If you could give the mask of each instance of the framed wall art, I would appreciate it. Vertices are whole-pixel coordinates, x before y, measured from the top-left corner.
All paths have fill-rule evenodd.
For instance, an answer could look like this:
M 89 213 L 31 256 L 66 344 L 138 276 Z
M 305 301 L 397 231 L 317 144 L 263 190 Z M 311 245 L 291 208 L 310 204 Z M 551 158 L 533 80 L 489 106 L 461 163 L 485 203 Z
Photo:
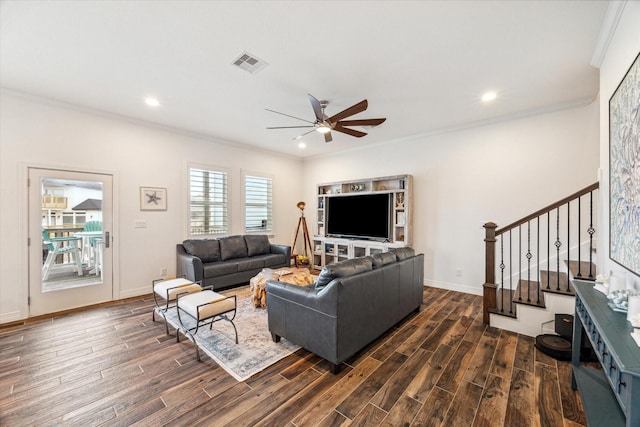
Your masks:
M 144 211 L 162 211 L 167 210 L 167 192 L 166 188 L 148 187 L 140 187 L 140 209 Z
M 640 64 L 640 53 L 635 59 L 609 101 L 609 145 L 610 195 L 609 206 L 610 212 L 609 235 L 611 260 L 619 264 L 634 273 L 640 276 Z

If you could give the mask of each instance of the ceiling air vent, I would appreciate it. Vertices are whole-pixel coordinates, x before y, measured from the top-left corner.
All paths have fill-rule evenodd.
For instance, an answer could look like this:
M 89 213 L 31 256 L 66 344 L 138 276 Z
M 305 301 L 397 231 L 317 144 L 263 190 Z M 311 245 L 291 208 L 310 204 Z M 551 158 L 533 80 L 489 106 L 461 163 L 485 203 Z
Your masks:
M 249 53 L 245 51 L 235 59 L 232 63 L 236 66 L 252 74 L 262 69 L 268 65 L 266 62 Z

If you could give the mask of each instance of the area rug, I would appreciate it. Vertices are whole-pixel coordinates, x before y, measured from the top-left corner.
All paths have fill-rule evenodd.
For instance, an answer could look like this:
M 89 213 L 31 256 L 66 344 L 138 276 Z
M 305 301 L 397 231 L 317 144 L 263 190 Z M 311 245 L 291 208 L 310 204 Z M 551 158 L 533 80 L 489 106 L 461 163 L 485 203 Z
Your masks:
M 226 295 L 236 295 L 237 299 L 236 305 L 237 311 L 234 322 L 238 331 L 239 344 L 235 344 L 235 337 L 233 326 L 227 321 L 215 321 L 212 330 L 207 326 L 200 329 L 195 337 L 198 347 L 238 381 L 243 381 L 299 349 L 300 347 L 283 338 L 279 343 L 273 342 L 268 326 L 267 309 L 254 307 L 251 300 L 251 294 L 248 286 L 237 290 L 221 292 Z M 179 323 L 176 310 L 170 308 L 166 317 L 169 324 L 175 328 L 179 327 Z M 190 327 L 195 326 L 195 321 L 187 316 L 182 316 L 185 326 Z M 184 336 L 181 332 L 181 342 Z

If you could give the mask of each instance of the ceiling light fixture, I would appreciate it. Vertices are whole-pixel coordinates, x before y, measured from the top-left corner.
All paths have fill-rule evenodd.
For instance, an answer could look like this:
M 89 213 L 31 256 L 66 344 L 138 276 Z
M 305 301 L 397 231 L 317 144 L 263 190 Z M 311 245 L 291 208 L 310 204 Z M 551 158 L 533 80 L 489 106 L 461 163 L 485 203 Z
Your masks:
M 495 100 L 497 97 L 497 93 L 492 91 L 491 91 L 483 94 L 481 98 L 483 102 L 489 102 Z
M 331 131 L 331 127 L 325 124 L 319 124 L 316 128 L 317 131 L 324 134 L 328 133 Z
M 145 100 L 146 105 L 150 107 L 158 107 L 160 104 L 159 100 L 157 98 L 153 97 L 146 97 Z
M 306 143 L 303 141 L 302 141 L 298 143 L 298 148 L 302 149 L 306 148 Z

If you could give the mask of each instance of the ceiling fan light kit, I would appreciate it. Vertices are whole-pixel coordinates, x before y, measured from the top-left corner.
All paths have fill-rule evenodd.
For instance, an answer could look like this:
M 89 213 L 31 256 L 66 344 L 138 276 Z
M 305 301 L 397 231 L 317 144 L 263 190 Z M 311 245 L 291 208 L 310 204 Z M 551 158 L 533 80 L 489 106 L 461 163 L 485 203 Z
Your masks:
M 323 134 L 327 143 L 332 141 L 331 131 L 334 130 L 352 136 L 360 138 L 368 133 L 349 128 L 353 126 L 362 126 L 373 127 L 381 124 L 387 119 L 385 118 L 342 120 L 366 110 L 368 106 L 368 102 L 366 99 L 330 117 L 325 114 L 325 109 L 329 102 L 324 100 L 320 101 L 308 93 L 308 97 L 315 115 L 315 121 L 311 121 L 283 113 L 268 109 L 268 111 L 309 123 L 309 125 L 301 126 L 268 127 L 268 129 L 312 128 L 310 131 L 297 136 L 294 140 L 299 139 L 303 136 L 315 130 Z

